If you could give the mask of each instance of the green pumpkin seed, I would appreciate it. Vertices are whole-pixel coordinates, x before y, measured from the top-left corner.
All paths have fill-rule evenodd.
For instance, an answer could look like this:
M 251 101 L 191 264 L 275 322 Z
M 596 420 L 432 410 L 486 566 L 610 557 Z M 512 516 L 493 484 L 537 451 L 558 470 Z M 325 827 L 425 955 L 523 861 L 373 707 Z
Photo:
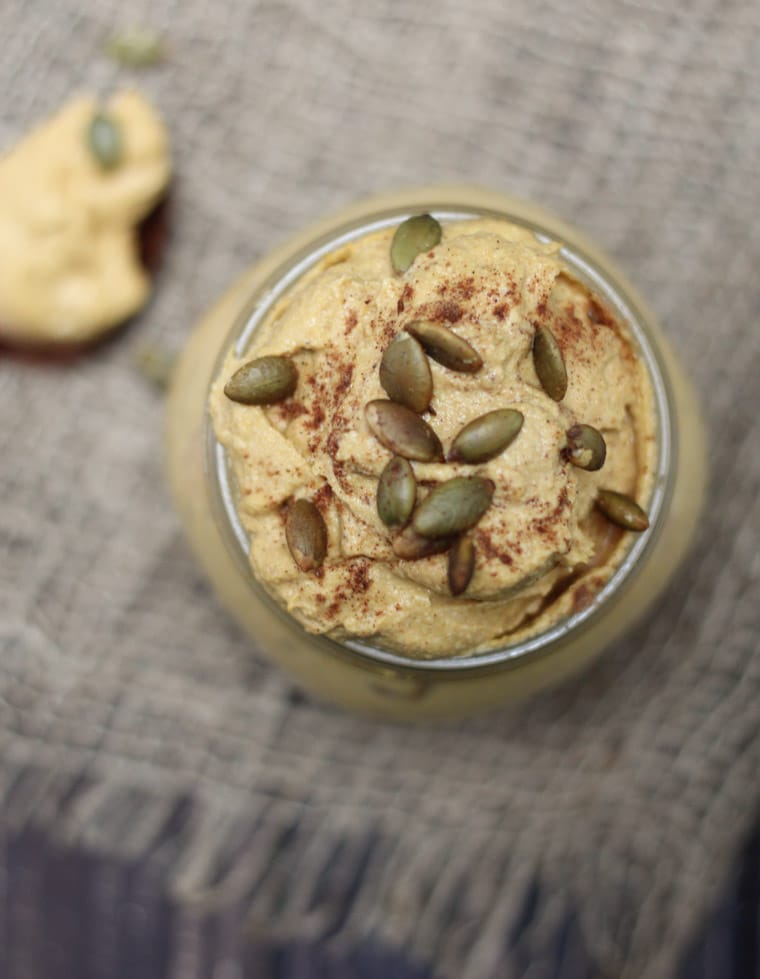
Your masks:
M 443 461 L 443 453 L 440 441 L 430 426 L 417 414 L 403 405 L 381 399 L 368 402 L 365 408 L 365 415 L 369 428 L 378 440 L 395 454 L 405 458 L 424 462 Z
M 475 373 L 482 367 L 483 363 L 481 356 L 468 342 L 444 325 L 419 319 L 407 325 L 406 330 L 420 342 L 428 355 L 442 365 L 454 371 L 468 373 Z
M 453 538 L 444 538 L 430 539 L 418 535 L 410 525 L 393 539 L 392 548 L 395 555 L 404 560 L 417 560 L 445 552 L 453 544 Z
M 413 470 L 407 459 L 395 455 L 388 462 L 380 476 L 377 489 L 377 509 L 381 520 L 387 526 L 400 526 L 406 523 L 411 515 L 416 499 L 416 483 Z
M 572 464 L 585 470 L 592 471 L 599 470 L 603 466 L 606 456 L 606 443 L 600 432 L 592 426 L 583 424 L 575 424 L 567 432 L 567 447 L 564 454 Z
M 480 416 L 469 423 L 458 433 L 453 442 L 448 456 L 449 460 L 475 464 L 482 463 L 494 458 L 507 448 L 520 432 L 524 419 L 522 413 L 514 409 L 498 409 Z
M 135 28 L 116 33 L 107 38 L 105 45 L 105 53 L 112 59 L 125 67 L 138 68 L 153 66 L 163 61 L 166 55 L 165 47 L 161 38 L 156 32 L 146 28 Z
M 121 161 L 123 154 L 123 142 L 121 129 L 111 115 L 100 110 L 93 117 L 87 129 L 87 144 L 98 165 L 104 170 L 114 169 Z
M 478 477 L 456 477 L 437 485 L 415 510 L 412 521 L 413 528 L 419 535 L 429 538 L 436 538 L 456 535 L 470 529 L 479 521 L 490 505 L 494 490 L 494 483 L 490 480 Z
M 433 391 L 433 381 L 428 360 L 421 345 L 413 337 L 403 333 L 386 348 L 381 361 L 379 371 L 379 377 L 381 385 L 392 401 L 405 405 L 413 411 L 423 413 L 429 406 Z
M 553 333 L 546 326 L 539 326 L 536 331 L 533 343 L 533 358 L 535 369 L 542 387 L 549 397 L 558 402 L 565 396 L 568 381 L 566 368 L 561 350 Z
M 448 581 L 451 594 L 457 596 L 463 593 L 467 588 L 472 578 L 475 565 L 475 548 L 472 538 L 466 535 L 461 535 L 455 542 L 449 552 L 448 565 Z
M 265 356 L 246 363 L 233 374 L 224 387 L 224 393 L 230 399 L 236 402 L 249 405 L 261 405 L 272 404 L 282 401 L 293 393 L 297 385 L 298 373 L 294 363 L 289 358 L 282 356 Z
M 396 272 L 400 273 L 404 272 L 411 266 L 418 254 L 428 251 L 434 247 L 440 242 L 442 233 L 441 225 L 430 214 L 421 214 L 409 218 L 402 222 L 397 228 L 391 243 L 390 254 L 392 266 Z
M 647 514 L 630 496 L 614 491 L 600 488 L 597 493 L 596 504 L 608 519 L 619 526 L 630 531 L 641 532 L 649 528 L 649 522 Z
M 163 390 L 168 388 L 178 357 L 159 345 L 146 345 L 138 350 L 134 359 L 135 366 L 140 373 L 158 389 Z
M 288 507 L 285 526 L 286 541 L 292 557 L 301 571 L 308 572 L 314 570 L 322 564 L 327 552 L 327 531 L 325 523 L 318 509 L 311 501 L 302 498 L 297 500 Z

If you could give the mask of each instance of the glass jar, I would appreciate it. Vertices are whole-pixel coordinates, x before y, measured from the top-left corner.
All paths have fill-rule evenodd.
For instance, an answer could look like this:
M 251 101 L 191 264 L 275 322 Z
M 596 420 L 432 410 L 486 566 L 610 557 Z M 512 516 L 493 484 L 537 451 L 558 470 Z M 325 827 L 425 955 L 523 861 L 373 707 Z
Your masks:
M 223 296 L 196 327 L 178 363 L 168 397 L 167 432 L 168 476 L 174 500 L 192 548 L 223 602 L 263 652 L 316 695 L 355 709 L 403 720 L 461 716 L 515 700 L 562 679 L 591 660 L 637 620 L 663 590 L 690 545 L 702 503 L 705 480 L 705 449 L 698 405 L 683 372 L 649 309 L 607 257 L 576 231 L 535 206 L 495 192 L 457 186 L 395 192 L 359 202 L 303 232 L 256 264 Z M 267 312 L 307 270 L 334 249 L 377 228 L 395 225 L 411 214 L 426 211 L 445 222 L 483 216 L 501 218 L 531 230 L 539 240 L 560 242 L 564 263 L 614 310 L 626 325 L 651 378 L 657 417 L 657 460 L 653 492 L 646 504 L 651 528 L 643 535 L 627 534 L 625 556 L 603 589 L 583 608 L 539 634 L 484 653 L 419 661 L 358 641 L 339 642 L 309 633 L 271 599 L 254 577 L 248 561 L 248 538 L 238 520 L 224 451 L 215 438 L 207 410 L 209 388 L 231 346 L 241 355 Z

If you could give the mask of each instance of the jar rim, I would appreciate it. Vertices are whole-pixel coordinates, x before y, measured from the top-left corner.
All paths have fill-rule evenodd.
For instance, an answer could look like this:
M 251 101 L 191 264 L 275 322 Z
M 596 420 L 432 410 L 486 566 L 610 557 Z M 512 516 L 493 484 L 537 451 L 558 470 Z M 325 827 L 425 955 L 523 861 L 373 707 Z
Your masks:
M 259 598 L 280 617 L 325 650 L 374 666 L 442 676 L 518 665 L 537 656 L 547 654 L 565 640 L 581 635 L 628 585 L 659 537 L 675 480 L 671 463 L 677 456 L 673 396 L 661 356 L 647 325 L 650 318 L 633 292 L 617 270 L 602 270 L 582 239 L 547 213 L 536 220 L 533 205 L 524 204 L 532 215 L 522 214 L 517 200 L 513 210 L 469 203 L 462 191 L 462 202 L 436 202 L 433 195 L 416 207 L 403 204 L 367 210 L 362 216 L 337 222 L 329 231 L 317 235 L 278 265 L 256 288 L 231 328 L 214 365 L 212 380 L 217 378 L 230 348 L 238 358 L 244 355 L 254 333 L 276 303 L 298 282 L 301 277 L 331 252 L 363 236 L 392 226 L 423 209 L 443 223 L 493 217 L 528 229 L 540 243 L 557 242 L 560 256 L 571 272 L 610 306 L 623 323 L 646 369 L 652 389 L 656 420 L 656 462 L 651 494 L 647 504 L 650 527 L 644 534 L 631 535 L 624 554 L 609 578 L 585 608 L 574 611 L 546 629 L 516 641 L 474 653 L 416 659 L 358 638 L 337 639 L 309 632 L 273 599 L 252 572 L 248 557 L 250 538 L 239 517 L 235 501 L 234 479 L 225 450 L 216 437 L 208 411 L 206 415 L 206 474 L 211 482 L 214 516 L 228 548 Z

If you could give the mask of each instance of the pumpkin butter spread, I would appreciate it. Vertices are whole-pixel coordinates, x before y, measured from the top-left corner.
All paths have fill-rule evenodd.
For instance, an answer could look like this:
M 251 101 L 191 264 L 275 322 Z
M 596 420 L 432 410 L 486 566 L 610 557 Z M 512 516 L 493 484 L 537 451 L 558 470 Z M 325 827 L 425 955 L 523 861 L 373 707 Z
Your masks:
M 500 220 L 480 219 L 444 224 L 439 243 L 421 249 L 404 271 L 394 270 L 390 257 L 394 228 L 373 233 L 335 251 L 304 276 L 269 314 L 242 360 L 229 355 L 209 397 L 215 433 L 226 450 L 235 476 L 239 517 L 250 535 L 250 561 L 256 578 L 307 630 L 340 639 L 357 636 L 417 659 L 482 651 L 541 631 L 571 612 L 588 605 L 622 558 L 624 533 L 601 509 L 600 490 L 622 494 L 626 508 L 650 497 L 654 459 L 654 414 L 649 379 L 623 328 L 593 295 L 564 268 L 557 245 L 540 243 L 527 231 Z M 390 344 L 418 322 L 449 330 L 469 343 L 483 362 L 477 371 L 452 369 L 430 356 L 432 400 L 418 416 L 434 430 L 444 451 L 431 461 L 411 460 L 418 511 L 436 487 L 456 477 L 472 477 L 491 502 L 467 531 L 469 555 L 462 593 L 451 593 L 452 536 L 436 553 L 416 559 L 400 558 L 393 546 L 403 529 L 385 525 L 378 512 L 378 482 L 393 453 L 368 424 L 367 403 L 390 398 L 381 381 L 380 364 Z M 284 358 L 297 369 L 297 381 L 276 404 L 243 404 L 224 393 L 225 384 L 247 361 L 263 357 Z M 452 442 L 466 424 L 502 408 L 523 416 L 519 432 L 504 449 L 483 462 L 449 461 Z M 313 567 L 299 566 L 287 538 L 288 519 L 305 499 L 326 537 L 326 548 Z M 592 426 L 607 447 L 603 466 L 593 471 L 572 463 L 568 435 L 577 425 Z M 546 328 L 566 368 L 566 390 L 549 396 L 536 349 L 537 334 Z
M 85 343 L 139 311 L 147 300 L 152 283 L 140 260 L 136 228 L 166 193 L 171 171 L 168 136 L 163 123 L 149 103 L 135 91 L 121 92 L 101 108 L 93 97 L 78 97 L 28 135 L 0 160 L 0 335 L 24 343 Z M 100 131 L 92 135 L 91 126 L 100 114 Z

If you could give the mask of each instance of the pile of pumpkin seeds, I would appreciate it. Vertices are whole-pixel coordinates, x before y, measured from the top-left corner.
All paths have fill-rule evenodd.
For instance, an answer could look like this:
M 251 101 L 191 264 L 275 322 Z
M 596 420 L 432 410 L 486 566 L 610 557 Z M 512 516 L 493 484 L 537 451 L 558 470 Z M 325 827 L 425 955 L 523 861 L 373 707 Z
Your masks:
M 392 550 L 400 560 L 416 560 L 448 551 L 448 583 L 452 596 L 464 594 L 473 576 L 477 556 L 470 532 L 487 512 L 494 494 L 494 482 L 480 475 L 458 476 L 437 483 L 419 503 L 412 461 L 480 465 L 503 453 L 520 433 L 525 418 L 517 409 L 506 407 L 487 412 L 466 424 L 453 439 L 447 454 L 431 425 L 420 416 L 429 408 L 434 391 L 429 358 L 457 373 L 477 373 L 483 366 L 482 356 L 470 344 L 444 325 L 423 319 L 408 323 L 384 351 L 379 367 L 379 380 L 388 398 L 372 400 L 364 406 L 365 421 L 373 435 L 392 455 L 378 479 L 376 502 L 379 519 L 393 533 Z M 296 390 L 297 368 L 287 356 L 267 356 L 250 361 L 236 371 L 223 389 L 229 399 L 246 405 L 268 405 L 284 400 Z M 286 541 L 296 565 L 305 572 L 320 567 L 327 553 L 327 527 L 317 507 L 305 498 L 291 502 L 286 515 Z M 390 248 L 391 265 L 398 275 L 407 271 L 419 255 L 437 246 L 443 234 L 439 222 L 427 213 L 407 218 L 396 230 Z M 532 346 L 533 364 L 543 391 L 557 403 L 564 398 L 569 383 L 566 366 L 558 341 L 548 326 L 537 326 Z M 603 434 L 588 424 L 575 424 L 567 431 L 562 456 L 576 467 L 593 472 L 602 468 L 607 454 Z M 599 489 L 595 502 L 605 517 L 626 530 L 642 531 L 648 528 L 648 516 L 630 496 L 607 489 Z

